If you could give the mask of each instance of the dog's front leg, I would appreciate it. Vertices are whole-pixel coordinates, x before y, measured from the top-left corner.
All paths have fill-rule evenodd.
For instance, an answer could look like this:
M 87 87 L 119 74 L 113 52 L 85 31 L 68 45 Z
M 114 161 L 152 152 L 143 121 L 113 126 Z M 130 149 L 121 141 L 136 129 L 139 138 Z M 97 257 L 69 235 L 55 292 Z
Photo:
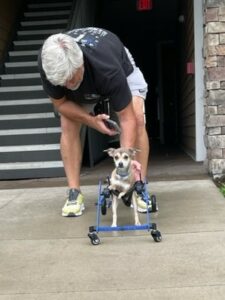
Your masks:
M 134 215 L 135 225 L 141 225 L 140 221 L 139 220 L 138 212 L 137 207 L 137 196 L 136 192 L 133 192 L 132 197 L 132 201 L 133 205 Z
M 112 223 L 111 227 L 116 227 L 117 225 L 117 209 L 118 203 L 117 198 L 114 194 L 113 196 L 112 203 Z

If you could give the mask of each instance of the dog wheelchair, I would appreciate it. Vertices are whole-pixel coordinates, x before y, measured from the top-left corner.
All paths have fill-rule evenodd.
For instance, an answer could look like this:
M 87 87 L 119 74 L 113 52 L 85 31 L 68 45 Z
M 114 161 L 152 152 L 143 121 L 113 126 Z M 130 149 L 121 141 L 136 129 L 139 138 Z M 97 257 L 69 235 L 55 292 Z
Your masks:
M 127 231 L 144 230 L 151 231 L 151 235 L 155 242 L 159 242 L 163 239 L 159 230 L 157 230 L 157 225 L 150 222 L 150 212 L 158 212 L 158 207 L 155 195 L 149 196 L 149 193 L 147 192 L 146 183 L 140 180 L 135 182 L 135 183 L 128 193 L 122 197 L 122 199 L 125 205 L 131 207 L 131 198 L 134 191 L 139 195 L 146 204 L 147 208 L 149 207 L 149 204 L 151 204 L 151 210 L 147 209 L 146 216 L 146 223 L 142 225 L 133 225 L 117 226 L 113 227 L 109 226 L 100 226 L 101 214 L 106 216 L 107 209 L 111 207 L 112 201 L 112 195 L 113 193 L 118 196 L 118 191 L 112 190 L 107 187 L 111 184 L 108 177 L 108 186 L 102 189 L 102 183 L 103 182 L 99 181 L 99 190 L 97 206 L 96 226 L 90 226 L 88 236 L 93 246 L 94 245 L 100 245 L 100 240 L 97 233 L 100 232 L 123 231 Z

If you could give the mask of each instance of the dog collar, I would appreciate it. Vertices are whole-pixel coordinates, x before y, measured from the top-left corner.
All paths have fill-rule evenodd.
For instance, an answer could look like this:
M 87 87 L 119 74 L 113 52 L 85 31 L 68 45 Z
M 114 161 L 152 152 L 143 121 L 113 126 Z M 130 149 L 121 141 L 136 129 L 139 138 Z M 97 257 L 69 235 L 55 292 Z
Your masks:
M 129 173 L 126 171 L 122 171 L 124 170 L 117 169 L 116 172 L 117 175 L 121 177 L 128 177 Z

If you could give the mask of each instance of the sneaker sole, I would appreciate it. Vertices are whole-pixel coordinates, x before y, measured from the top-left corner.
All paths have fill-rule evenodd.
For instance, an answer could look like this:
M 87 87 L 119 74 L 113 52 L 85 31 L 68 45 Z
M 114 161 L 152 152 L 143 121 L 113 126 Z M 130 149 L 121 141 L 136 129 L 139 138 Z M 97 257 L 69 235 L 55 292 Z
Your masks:
M 63 217 L 78 217 L 82 215 L 82 213 L 78 214 L 72 213 L 71 212 L 67 214 L 63 213 L 62 214 Z
M 145 208 L 138 207 L 137 210 L 139 213 L 147 213 L 147 209 Z M 149 206 L 148 209 L 149 212 L 153 211 L 152 210 L 152 206 Z M 132 203 L 130 207 L 133 208 L 133 204 Z
M 84 210 L 85 210 L 84 204 L 81 208 L 81 211 L 78 213 L 69 212 L 67 213 L 62 212 L 62 216 L 65 217 L 78 217 L 82 215 Z
M 140 213 L 147 213 L 147 209 L 138 208 L 137 211 Z M 149 206 L 148 211 L 151 212 L 152 210 L 151 206 L 150 208 Z

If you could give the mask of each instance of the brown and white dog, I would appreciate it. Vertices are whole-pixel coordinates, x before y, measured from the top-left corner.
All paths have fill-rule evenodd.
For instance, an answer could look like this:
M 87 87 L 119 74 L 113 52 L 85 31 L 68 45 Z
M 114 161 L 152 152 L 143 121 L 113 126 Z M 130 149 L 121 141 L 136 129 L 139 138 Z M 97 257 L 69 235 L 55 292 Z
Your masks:
M 119 192 L 118 196 L 113 193 L 112 200 L 112 227 L 117 227 L 117 213 L 118 201 L 132 188 L 135 182 L 135 177 L 134 173 L 132 169 L 132 161 L 137 153 L 138 149 L 130 148 L 121 148 L 113 149 L 115 148 L 110 148 L 104 151 L 108 153 L 109 156 L 113 158 L 115 166 L 115 169 L 112 171 L 110 179 L 110 184 L 108 188 L 115 191 L 115 190 Z M 138 215 L 137 206 L 137 195 L 136 191 L 133 191 L 132 196 L 132 201 L 134 213 L 134 221 L 135 225 L 141 225 Z

